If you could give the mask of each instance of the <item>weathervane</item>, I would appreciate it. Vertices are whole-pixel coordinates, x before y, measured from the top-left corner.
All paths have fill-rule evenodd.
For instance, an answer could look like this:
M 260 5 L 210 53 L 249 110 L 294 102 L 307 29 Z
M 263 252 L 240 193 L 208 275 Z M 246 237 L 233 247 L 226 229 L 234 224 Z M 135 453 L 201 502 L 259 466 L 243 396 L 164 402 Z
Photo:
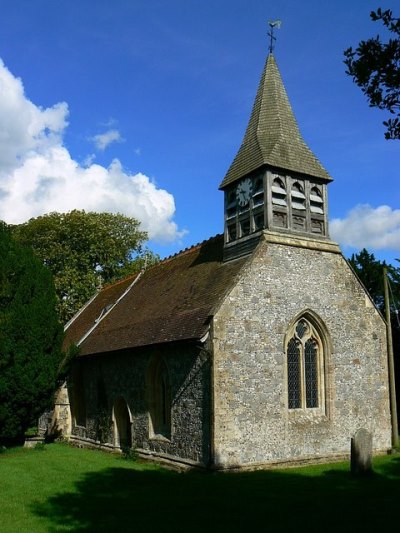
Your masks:
M 270 38 L 270 43 L 269 52 L 272 54 L 274 47 L 274 41 L 276 41 L 276 37 L 274 35 L 274 28 L 280 29 L 282 23 L 281 20 L 276 20 L 274 21 L 268 21 L 268 23 L 271 29 L 268 33 L 268 35 Z

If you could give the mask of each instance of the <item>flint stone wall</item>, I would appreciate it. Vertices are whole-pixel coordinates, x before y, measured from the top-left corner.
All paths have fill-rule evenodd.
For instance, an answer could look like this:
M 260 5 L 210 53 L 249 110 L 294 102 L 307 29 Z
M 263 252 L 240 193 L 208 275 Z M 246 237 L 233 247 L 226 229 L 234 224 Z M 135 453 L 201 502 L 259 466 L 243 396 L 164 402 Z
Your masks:
M 188 460 L 204 465 L 208 465 L 210 454 L 210 361 L 208 351 L 187 345 L 149 350 L 84 357 L 79 360 L 83 375 L 86 410 L 86 427 L 76 426 L 72 415 L 72 436 L 82 442 L 101 442 L 111 447 L 116 446 L 115 431 L 112 419 L 112 410 L 117 399 L 122 397 L 126 402 L 131 415 L 132 447 L 150 453 Z M 149 416 L 146 385 L 146 377 L 150 359 L 162 355 L 168 368 L 172 400 L 171 423 L 171 438 L 149 438 Z M 72 389 L 70 394 L 72 414 L 74 410 L 73 400 L 74 396 Z
M 243 271 L 237 284 L 225 300 L 214 318 L 214 452 L 216 465 L 224 467 L 317 458 L 349 453 L 351 437 L 360 426 L 372 433 L 375 451 L 390 449 L 391 439 L 385 324 L 341 254 L 263 241 Z M 325 357 L 325 404 L 320 410 L 289 410 L 287 406 L 286 366 L 285 361 L 285 335 L 292 324 L 306 309 L 317 315 L 326 326 L 329 350 Z

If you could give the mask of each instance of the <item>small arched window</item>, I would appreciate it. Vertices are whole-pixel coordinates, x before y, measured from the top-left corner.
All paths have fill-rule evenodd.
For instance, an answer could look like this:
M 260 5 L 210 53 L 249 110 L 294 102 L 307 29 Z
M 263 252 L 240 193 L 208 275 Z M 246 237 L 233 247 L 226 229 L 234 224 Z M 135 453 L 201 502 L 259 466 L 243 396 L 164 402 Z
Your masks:
M 323 205 L 323 201 L 321 192 L 318 187 L 312 187 L 310 193 L 310 210 L 312 213 L 323 214 L 324 212 Z
M 280 178 L 276 177 L 273 181 L 271 189 L 272 195 L 272 203 L 279 206 L 286 207 L 287 205 L 287 195 L 285 186 L 283 182 Z
M 296 322 L 289 334 L 286 348 L 287 368 L 287 377 L 288 405 L 289 409 L 308 409 L 323 407 L 324 384 L 324 362 L 323 345 L 320 336 L 310 321 L 303 317 Z
M 303 188 L 298 182 L 296 182 L 292 185 L 291 194 L 291 198 L 292 208 L 294 209 L 301 210 L 305 210 L 306 208 L 306 200 Z
M 150 365 L 149 370 L 148 381 L 150 428 L 150 436 L 155 437 L 160 436 L 170 438 L 171 434 L 171 389 L 168 369 L 165 362 L 162 358 L 156 358 Z
M 129 408 L 124 398 L 118 397 L 114 404 L 113 411 L 114 433 L 114 440 L 115 446 L 122 448 L 132 448 L 132 426 L 131 417 L 130 413 Z
M 86 403 L 85 384 L 84 379 L 83 366 L 81 362 L 78 362 L 74 367 L 72 373 L 72 415 L 76 426 L 86 427 Z

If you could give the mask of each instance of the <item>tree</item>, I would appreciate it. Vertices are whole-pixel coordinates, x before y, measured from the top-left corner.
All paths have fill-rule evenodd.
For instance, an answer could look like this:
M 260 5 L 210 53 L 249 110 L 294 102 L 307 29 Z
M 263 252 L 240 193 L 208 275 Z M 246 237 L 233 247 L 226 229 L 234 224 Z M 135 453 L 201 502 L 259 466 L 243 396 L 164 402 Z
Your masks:
M 56 298 L 51 274 L 34 255 L 32 251 L 24 248 L 13 241 L 9 229 L 0 222 L 0 441 L 14 440 L 24 435 L 26 429 L 37 422 L 38 417 L 51 403 L 56 385 L 57 374 L 62 358 L 61 346 L 63 338 L 63 331 L 56 312 Z
M 383 264 L 378 260 L 376 260 L 374 254 L 369 252 L 364 248 L 357 254 L 353 254 L 349 260 L 350 264 L 364 286 L 367 290 L 377 307 L 382 310 L 384 306 L 383 272 Z
M 388 275 L 389 287 L 389 297 L 391 305 L 391 317 L 393 348 L 395 363 L 395 373 L 397 396 L 397 411 L 400 424 L 400 320 L 398 310 L 400 303 L 400 268 L 397 268 L 375 259 L 374 254 L 370 253 L 365 248 L 357 254 L 353 254 L 349 261 L 357 275 L 384 316 L 384 306 L 383 267 L 386 266 Z
M 146 233 L 138 229 L 140 224 L 137 220 L 118 214 L 88 212 L 76 210 L 63 214 L 54 212 L 47 215 L 37 217 L 13 228 L 13 233 L 18 242 L 31 247 L 36 254 L 50 270 L 54 277 L 60 319 L 64 323 L 71 318 L 96 291 L 101 284 L 111 282 L 140 269 L 146 257 L 148 264 L 157 261 L 157 257 L 147 250 L 143 250 L 143 243 L 147 237 Z
M 391 10 L 382 11 L 379 7 L 376 12 L 372 11 L 369 15 L 373 21 L 381 21 L 386 28 L 394 35 L 387 43 L 383 43 L 378 35 L 365 41 L 361 41 L 355 51 L 350 47 L 344 52 L 347 69 L 346 74 L 350 75 L 366 96 L 370 106 L 389 111 L 396 118 L 390 118 L 382 123 L 386 126 L 385 139 L 400 139 L 400 18 L 394 18 Z
M 374 302 L 382 312 L 384 308 L 383 266 L 387 266 L 388 275 L 391 289 L 393 293 L 393 297 L 396 301 L 396 306 L 400 300 L 400 269 L 389 265 L 376 259 L 373 253 L 369 253 L 364 247 L 358 254 L 353 254 L 349 260 L 350 264 L 362 283 L 369 293 Z

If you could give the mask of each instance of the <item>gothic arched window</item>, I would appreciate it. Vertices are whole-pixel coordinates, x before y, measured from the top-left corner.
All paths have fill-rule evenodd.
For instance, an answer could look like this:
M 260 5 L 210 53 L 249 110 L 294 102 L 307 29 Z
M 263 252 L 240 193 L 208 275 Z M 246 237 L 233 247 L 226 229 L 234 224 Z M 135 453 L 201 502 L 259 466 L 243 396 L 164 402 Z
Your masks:
M 301 210 L 305 210 L 306 208 L 306 198 L 305 196 L 303 187 L 297 182 L 295 182 L 292 186 L 291 194 L 291 198 L 292 208 L 294 209 Z
M 306 318 L 300 318 L 293 327 L 290 333 L 286 348 L 287 366 L 287 377 L 288 405 L 289 409 L 308 409 L 322 407 L 324 387 L 323 384 L 324 377 L 323 367 L 324 363 L 323 358 L 323 345 L 321 339 L 313 325 Z
M 83 427 L 86 427 L 86 401 L 85 386 L 83 369 L 83 365 L 78 363 L 74 366 L 72 374 L 72 414 L 75 425 Z
M 276 177 L 273 181 L 271 190 L 272 194 L 272 203 L 279 206 L 286 207 L 287 205 L 287 195 L 285 186 L 283 182 L 280 178 Z
M 318 187 L 312 187 L 310 193 L 310 210 L 312 213 L 323 214 L 324 212 L 323 205 L 323 201 L 321 192 Z
M 170 439 L 171 431 L 171 390 L 168 369 L 164 360 L 156 358 L 150 365 L 148 379 L 149 408 L 150 422 L 150 433 L 151 437 L 163 436 Z

